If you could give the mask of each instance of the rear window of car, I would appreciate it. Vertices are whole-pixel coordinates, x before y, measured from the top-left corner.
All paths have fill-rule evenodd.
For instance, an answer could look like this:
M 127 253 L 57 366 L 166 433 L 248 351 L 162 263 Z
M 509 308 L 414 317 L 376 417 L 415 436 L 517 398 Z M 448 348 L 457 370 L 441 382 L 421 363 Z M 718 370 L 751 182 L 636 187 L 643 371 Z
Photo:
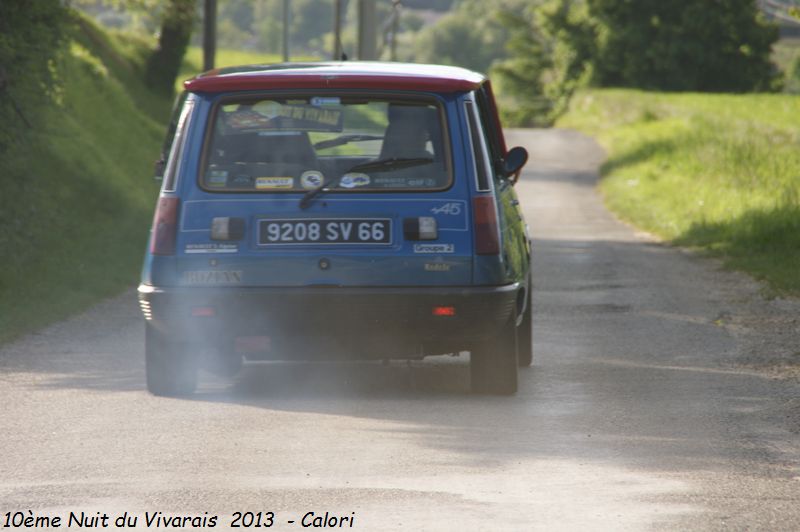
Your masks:
M 396 98 L 379 95 L 350 95 L 311 94 L 304 96 L 270 96 L 223 100 L 215 106 L 206 139 L 199 179 L 202 189 L 213 192 L 303 192 L 324 186 L 335 192 L 426 191 L 447 189 L 452 183 L 452 174 L 443 107 L 434 99 Z

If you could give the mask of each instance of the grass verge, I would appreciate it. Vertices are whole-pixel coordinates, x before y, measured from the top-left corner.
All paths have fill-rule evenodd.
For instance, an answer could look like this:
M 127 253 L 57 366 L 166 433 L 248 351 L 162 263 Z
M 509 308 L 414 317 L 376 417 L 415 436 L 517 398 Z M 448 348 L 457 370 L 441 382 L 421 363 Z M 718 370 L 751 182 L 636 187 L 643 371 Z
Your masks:
M 600 187 L 609 208 L 624 219 L 675 244 L 700 249 L 721 257 L 729 267 L 743 270 L 768 283 L 772 294 L 800 294 L 800 109 L 798 96 L 757 94 L 747 95 L 669 94 L 622 90 L 591 90 L 577 95 L 568 114 L 559 121 L 558 126 L 575 128 L 595 136 L 608 152 L 608 159 L 601 169 L 603 176 Z
M 70 40 L 58 69 L 63 83 L 59 102 L 46 111 L 46 122 L 26 134 L 25 139 L 3 154 L 0 165 L 4 185 L 0 200 L 0 245 L 4 259 L 0 274 L 0 344 L 75 312 L 136 282 L 158 186 L 152 180 L 152 162 L 159 149 L 171 101 L 155 96 L 140 83 L 147 43 L 133 38 L 105 33 L 77 14 L 71 23 Z

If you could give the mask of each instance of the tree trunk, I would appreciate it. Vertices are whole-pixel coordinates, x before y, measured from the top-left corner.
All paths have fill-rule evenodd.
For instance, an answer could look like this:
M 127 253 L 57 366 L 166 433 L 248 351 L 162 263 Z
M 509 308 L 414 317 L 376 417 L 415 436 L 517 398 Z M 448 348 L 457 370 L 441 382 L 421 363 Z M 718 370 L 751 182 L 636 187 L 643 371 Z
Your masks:
M 203 22 L 203 70 L 208 71 L 214 68 L 215 64 L 216 44 L 216 26 L 217 0 L 205 0 Z
M 177 76 L 194 26 L 196 0 L 169 0 L 164 12 L 158 46 L 148 60 L 146 71 L 146 83 L 155 90 L 165 94 L 172 94 Z

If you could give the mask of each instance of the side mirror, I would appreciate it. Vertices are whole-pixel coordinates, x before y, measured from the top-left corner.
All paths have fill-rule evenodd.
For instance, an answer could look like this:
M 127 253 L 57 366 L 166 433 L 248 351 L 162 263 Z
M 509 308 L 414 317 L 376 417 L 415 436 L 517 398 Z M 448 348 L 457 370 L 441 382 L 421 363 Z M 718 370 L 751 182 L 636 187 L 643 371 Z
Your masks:
M 166 161 L 163 154 L 159 159 L 155 161 L 154 166 L 154 174 L 153 176 L 154 180 L 159 181 L 163 180 L 164 173 L 165 171 Z
M 502 163 L 503 172 L 507 175 L 513 184 L 517 182 L 521 170 L 528 160 L 528 153 L 526 149 L 522 147 L 515 147 L 508 151 Z

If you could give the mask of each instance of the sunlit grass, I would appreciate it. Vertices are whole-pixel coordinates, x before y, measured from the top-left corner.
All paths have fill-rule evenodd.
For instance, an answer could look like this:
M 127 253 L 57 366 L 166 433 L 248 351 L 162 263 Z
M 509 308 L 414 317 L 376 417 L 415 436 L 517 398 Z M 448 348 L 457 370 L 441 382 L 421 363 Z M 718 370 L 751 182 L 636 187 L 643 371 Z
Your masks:
M 617 90 L 587 91 L 577 96 L 568 115 L 558 123 L 563 127 L 574 127 L 595 135 L 609 152 L 609 157 L 602 169 L 604 177 L 600 186 L 608 206 L 622 217 L 645 229 L 677 244 L 703 249 L 724 257 L 728 265 L 742 269 L 766 281 L 774 291 L 800 293 L 800 117 L 800 99 L 790 95 L 732 95 L 664 94 Z
M 259 53 L 250 51 L 226 49 L 218 49 L 215 55 L 215 67 L 218 68 L 231 66 L 263 64 L 273 64 L 282 62 L 282 56 L 278 54 Z M 182 82 L 202 72 L 203 58 L 202 48 L 194 46 L 187 50 L 180 73 L 176 82 L 176 91 L 182 90 Z M 305 61 L 317 61 L 321 58 L 310 56 L 291 56 L 290 60 L 294 62 Z
M 137 283 L 157 188 L 152 178 L 152 165 L 160 147 L 170 103 L 145 89 L 140 79 L 145 44 L 103 33 L 87 20 L 72 34 L 73 42 L 66 51 L 59 70 L 63 80 L 61 103 L 47 111 L 47 121 L 35 128 L 26 142 L 13 147 L 0 158 L 0 170 L 5 184 L 0 199 L 0 247 L 5 251 L 0 276 L 0 343 L 69 315 Z

